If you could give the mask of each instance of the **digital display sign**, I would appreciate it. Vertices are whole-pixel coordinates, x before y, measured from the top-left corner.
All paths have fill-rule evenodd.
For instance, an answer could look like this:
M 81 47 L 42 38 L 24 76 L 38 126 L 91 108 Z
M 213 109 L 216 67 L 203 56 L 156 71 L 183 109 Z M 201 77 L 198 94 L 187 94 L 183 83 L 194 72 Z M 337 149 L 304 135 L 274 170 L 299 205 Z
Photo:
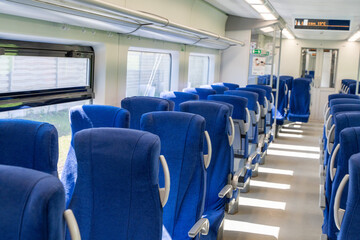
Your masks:
M 350 20 L 339 20 L 319 19 L 300 19 L 296 18 L 295 20 L 295 24 L 294 28 L 297 29 L 302 29 L 323 30 L 336 30 L 349 31 L 350 29 Z

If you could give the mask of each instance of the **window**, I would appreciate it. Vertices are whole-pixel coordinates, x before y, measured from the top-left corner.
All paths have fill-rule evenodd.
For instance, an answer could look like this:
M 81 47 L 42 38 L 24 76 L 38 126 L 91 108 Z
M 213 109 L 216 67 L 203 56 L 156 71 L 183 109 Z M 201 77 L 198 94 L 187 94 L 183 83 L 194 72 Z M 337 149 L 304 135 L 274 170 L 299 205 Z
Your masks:
M 93 73 L 94 53 L 92 47 L 75 46 L 55 44 L 26 42 L 6 40 L 0 40 L 0 112 L 13 110 L 68 102 L 89 99 L 93 99 Z
M 189 60 L 188 82 L 188 87 L 200 87 L 201 85 L 205 85 L 209 84 L 210 80 L 210 58 L 209 56 L 197 55 L 190 55 Z
M 127 77 L 126 96 L 154 96 L 159 97 L 161 92 L 165 91 L 169 91 L 171 86 L 171 69 L 172 59 L 171 54 L 167 53 L 146 52 L 140 51 L 133 51 L 128 51 L 127 70 Z

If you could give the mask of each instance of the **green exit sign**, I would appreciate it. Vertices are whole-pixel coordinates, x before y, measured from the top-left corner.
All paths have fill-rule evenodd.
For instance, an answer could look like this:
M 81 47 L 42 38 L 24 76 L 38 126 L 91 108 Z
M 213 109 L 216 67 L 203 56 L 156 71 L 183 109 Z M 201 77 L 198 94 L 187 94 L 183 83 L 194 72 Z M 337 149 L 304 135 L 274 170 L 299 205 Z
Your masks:
M 261 49 L 254 49 L 253 52 L 253 54 L 261 54 L 262 50 L 261 52 Z

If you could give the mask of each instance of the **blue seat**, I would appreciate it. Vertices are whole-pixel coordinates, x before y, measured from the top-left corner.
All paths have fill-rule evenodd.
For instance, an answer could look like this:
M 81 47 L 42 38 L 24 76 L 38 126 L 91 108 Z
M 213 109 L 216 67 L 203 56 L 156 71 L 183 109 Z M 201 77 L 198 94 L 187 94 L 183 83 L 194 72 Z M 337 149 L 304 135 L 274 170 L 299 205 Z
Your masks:
M 78 177 L 72 198 L 69 205 L 77 219 L 83 239 L 94 239 L 99 240 L 104 239 L 162 239 L 162 200 L 160 196 L 158 184 L 159 168 L 160 140 L 157 135 L 137 130 L 113 128 L 94 128 L 80 131 L 74 137 L 74 147 L 78 163 Z M 65 239 L 70 239 L 68 232 Z
M 344 156 L 346 160 L 352 155 L 349 153 L 356 151 L 355 148 L 357 149 L 357 145 L 356 136 L 351 138 L 353 139 L 353 146 L 352 144 L 345 146 L 341 143 L 341 137 L 343 136 L 343 132 L 352 127 L 360 127 L 360 112 L 339 112 L 334 114 L 334 140 L 333 145 L 330 156 L 331 160 L 328 159 L 327 164 L 327 168 L 325 188 L 326 203 L 326 207 L 324 211 L 324 217 L 323 231 L 332 239 L 336 239 L 335 233 L 336 229 L 333 216 L 333 201 L 335 197 L 334 194 L 335 193 L 339 183 L 344 175 L 341 175 L 341 179 L 337 178 L 335 182 L 333 169 L 338 165 L 339 160 L 344 161 Z
M 182 90 L 184 91 L 183 92 L 191 93 L 196 94 L 198 95 L 200 100 L 206 100 L 209 95 L 217 94 L 216 93 L 216 91 L 211 88 L 186 88 Z
M 173 111 L 175 106 L 174 102 L 170 100 L 155 97 L 141 96 L 135 96 L 133 97 L 128 97 L 122 100 L 121 103 L 121 107 L 129 111 L 130 113 L 130 128 L 133 129 L 139 130 L 140 128 L 140 120 L 143 114 L 146 113 L 156 111 Z
M 65 223 L 64 218 L 65 202 L 64 189 L 58 178 L 52 175 L 42 172 L 26 168 L 12 166 L 0 165 L 0 209 L 1 213 L 0 224 L 0 231 L 1 239 L 8 240 L 18 239 L 35 240 L 59 240 L 64 239 L 64 229 Z M 76 222 L 70 210 L 65 212 L 66 218 Z
M 213 83 L 213 85 L 218 85 L 223 86 L 228 88 L 228 90 L 237 90 L 235 89 L 239 87 L 239 86 L 238 84 L 230 83 L 222 82 L 218 82 L 220 83 Z
M 70 122 L 72 134 L 72 138 L 71 143 L 67 157 L 64 166 L 61 178 L 62 183 L 64 184 L 66 196 L 66 207 L 68 205 L 73 193 L 77 178 L 77 162 L 75 153 L 74 148 L 74 137 L 76 133 L 82 130 L 90 128 L 108 127 L 121 128 L 129 128 L 129 113 L 127 110 L 111 106 L 97 105 L 83 105 L 71 108 L 69 112 L 70 118 Z
M 335 224 L 334 213 L 334 206 L 336 193 L 341 181 L 345 176 L 348 172 L 349 167 L 348 163 L 351 156 L 352 155 L 360 152 L 360 122 L 360 113 L 352 113 L 344 114 L 340 114 L 336 116 L 336 121 L 340 124 L 342 124 L 337 121 L 346 120 L 353 124 L 345 124 L 345 128 L 341 131 L 340 135 L 339 150 L 336 159 L 333 164 L 329 164 L 331 177 L 332 185 L 331 184 L 332 189 L 331 194 L 329 209 L 328 222 L 328 234 L 327 234 L 330 239 L 337 239 L 336 237 L 338 230 Z M 341 200 L 340 207 L 345 210 L 346 207 L 347 195 L 344 195 Z M 346 193 L 348 188 L 345 188 Z
M 214 84 L 212 86 L 211 84 L 212 90 L 213 88 L 216 92 L 216 94 L 223 94 L 224 92 L 229 90 L 229 89 L 228 87 Z
M 291 92 L 292 88 L 292 82 L 294 79 L 294 77 L 285 75 L 281 75 L 283 76 L 280 76 L 280 80 L 284 80 L 285 81 L 288 88 L 288 90 L 290 90 Z
M 0 120 L 0 164 L 16 166 L 28 168 L 51 174 L 57 177 L 58 175 L 57 169 L 58 157 L 58 134 L 56 129 L 53 125 L 46 123 L 26 120 L 10 119 Z
M 171 91 L 169 92 L 162 92 L 160 95 L 160 97 L 165 99 L 173 101 L 175 105 L 174 107 L 174 111 L 179 111 L 179 105 L 184 102 L 194 100 L 198 100 L 199 98 L 200 97 L 196 94 L 184 92 Z
M 348 89 L 349 89 L 347 93 L 349 94 L 353 94 L 354 95 L 356 91 L 356 87 L 357 83 L 352 83 L 348 85 Z M 358 93 L 360 93 L 360 89 L 358 89 Z
M 208 226 L 208 220 L 202 218 L 203 211 L 203 207 L 205 203 L 206 170 L 209 163 L 211 152 L 207 156 L 203 156 L 203 144 L 205 132 L 205 119 L 201 116 L 189 113 L 179 112 L 153 112 L 142 115 L 141 124 L 141 129 L 150 132 L 159 136 L 161 143 L 161 154 L 165 156 L 168 164 L 171 178 L 171 189 L 168 201 L 163 210 L 163 223 L 169 238 L 174 240 L 181 239 L 192 239 L 196 237 L 195 231 L 200 231 L 202 227 Z M 164 183 L 163 176 L 160 171 L 159 181 L 161 187 Z M 193 226 L 198 222 L 200 228 L 193 229 Z M 212 144 L 207 141 L 208 147 Z
M 290 98 L 290 104 L 288 116 L 287 116 L 289 121 L 290 121 L 297 122 L 295 121 L 303 122 L 307 123 L 310 115 L 310 81 L 307 80 L 303 78 L 297 78 L 299 79 L 294 79 L 292 85 L 292 90 Z
M 341 81 L 342 85 L 341 83 L 341 88 L 340 92 L 343 93 L 348 93 L 350 85 L 351 84 L 353 84 L 357 82 L 356 80 L 350 79 L 344 79 Z
M 278 100 L 277 111 L 276 115 L 277 125 L 283 125 L 286 119 L 288 110 L 288 92 L 286 80 L 284 80 L 280 77 L 279 87 Z M 274 119 L 275 112 L 273 109 L 273 112 L 272 119 Z M 276 88 L 273 92 L 273 95 L 276 96 Z
M 347 194 L 346 210 L 341 224 L 340 232 L 337 239 L 342 240 L 347 240 L 358 239 L 360 234 L 360 224 L 359 226 L 360 218 L 360 204 L 359 206 L 360 198 L 360 181 L 359 183 L 360 175 L 360 153 L 352 155 L 349 161 L 349 177 L 346 177 L 344 183 L 346 183 L 346 179 L 349 178 L 348 187 L 348 191 L 344 190 L 343 197 Z M 340 192 L 339 194 L 340 198 L 341 196 Z
M 219 229 L 223 224 L 226 200 L 226 194 L 231 198 L 233 187 L 227 188 L 229 174 L 232 174 L 233 156 L 233 152 L 232 148 L 233 138 L 231 126 L 233 125 L 231 117 L 232 110 L 229 106 L 219 102 L 209 101 L 191 101 L 180 104 L 180 109 L 181 111 L 200 115 L 206 119 L 206 131 L 208 131 L 211 140 L 212 148 L 212 158 L 209 166 L 207 169 L 206 194 L 204 211 L 203 216 L 209 219 L 210 223 L 209 235 L 202 237 L 202 239 L 212 239 L 216 240 L 218 235 L 222 237 L 222 229 Z M 218 197 L 221 192 L 222 196 Z

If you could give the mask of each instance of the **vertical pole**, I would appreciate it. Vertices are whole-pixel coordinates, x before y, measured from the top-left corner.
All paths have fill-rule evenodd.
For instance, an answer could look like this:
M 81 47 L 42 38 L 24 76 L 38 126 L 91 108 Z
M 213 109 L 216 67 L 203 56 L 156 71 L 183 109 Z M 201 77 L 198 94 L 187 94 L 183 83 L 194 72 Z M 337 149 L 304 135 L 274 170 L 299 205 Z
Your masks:
M 357 82 L 356 86 L 355 95 L 359 95 L 359 89 L 360 75 L 360 54 L 359 52 L 359 56 L 358 71 Z
M 278 108 L 277 109 L 278 103 L 279 90 L 280 80 L 280 68 L 281 58 L 282 40 L 282 29 L 280 29 L 280 36 L 279 40 L 280 40 L 279 50 L 278 67 L 277 77 L 276 88 L 275 106 L 274 124 L 273 128 L 276 132 L 276 129 L 277 119 L 276 119 Z M 274 139 L 275 137 L 276 133 L 275 135 L 274 133 Z
M 273 35 L 273 41 L 272 52 L 272 56 L 271 65 L 272 63 L 271 69 L 270 84 L 271 89 L 273 85 L 274 66 L 274 57 L 275 53 L 276 37 L 276 26 L 272 27 L 274 28 Z

